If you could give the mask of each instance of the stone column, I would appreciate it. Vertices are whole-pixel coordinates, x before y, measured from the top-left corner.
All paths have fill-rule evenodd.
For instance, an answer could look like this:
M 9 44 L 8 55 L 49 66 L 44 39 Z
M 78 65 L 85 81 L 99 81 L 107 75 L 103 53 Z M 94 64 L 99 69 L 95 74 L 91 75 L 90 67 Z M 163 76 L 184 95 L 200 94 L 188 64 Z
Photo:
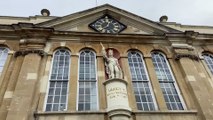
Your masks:
M 33 115 L 36 109 L 35 108 L 34 102 L 38 100 L 39 87 L 39 73 L 41 72 L 42 60 L 42 56 L 46 55 L 46 54 L 43 50 L 46 43 L 47 37 L 48 36 L 46 32 L 40 29 L 38 30 L 34 30 L 30 31 L 30 28 L 25 31 L 16 31 L 19 32 L 23 39 L 20 40 L 19 47 L 19 51 L 15 51 L 14 57 L 18 57 L 16 58 L 19 59 L 19 57 L 23 57 L 23 61 L 21 66 L 20 67 L 20 71 L 16 74 L 19 74 L 13 78 L 16 79 L 17 83 L 14 87 L 15 87 L 13 92 L 12 93 L 11 101 L 10 106 L 9 106 L 7 115 L 6 120 L 15 120 L 13 119 L 22 120 L 29 120 L 34 118 Z
M 104 83 L 106 89 L 107 105 L 107 109 L 108 115 L 111 120 L 129 120 L 131 116 L 131 108 L 129 106 L 129 102 L 127 92 L 127 82 L 125 80 L 116 78 L 112 78 L 114 79 L 109 79 L 106 81 Z
M 29 110 L 28 120 L 34 120 L 36 119 L 35 112 L 38 111 L 39 111 L 39 103 L 41 99 L 44 100 L 44 99 L 42 98 L 45 93 L 46 92 L 42 92 L 48 89 L 46 89 L 48 85 L 47 86 L 48 80 L 44 74 L 47 73 L 46 69 L 49 65 L 50 68 L 50 64 L 47 61 L 49 57 L 47 56 L 49 55 L 47 55 L 40 57 L 42 58 L 40 62 L 39 69 L 38 73 L 37 74 L 38 78 L 37 76 L 37 81 L 35 86 L 35 90 L 32 102 L 31 103 L 30 112 Z M 43 107 L 45 106 L 43 105 L 42 105 Z
M 202 78 L 202 76 L 201 76 L 197 66 L 200 66 L 200 62 L 201 62 L 196 54 L 195 54 L 193 49 L 183 48 L 177 48 L 177 47 L 173 50 L 175 50 L 175 58 L 178 62 L 181 69 L 184 77 L 192 95 L 196 105 L 199 112 L 199 117 L 204 120 L 212 120 L 213 118 L 213 108 L 211 107 L 213 103 L 212 102 L 213 97 L 211 92 L 209 92 L 213 90 L 212 89 L 209 85 L 210 85 L 206 79 Z M 207 88 L 206 84 L 207 85 L 209 86 Z M 209 89 L 210 87 L 211 89 Z
M 28 115 L 32 113 L 29 113 L 29 111 L 31 111 L 32 102 L 34 98 L 34 94 L 36 90 L 36 86 L 38 82 L 38 76 L 41 58 L 41 56 L 36 53 L 32 51 L 31 53 L 27 53 L 24 58 L 24 60 L 19 74 L 17 83 L 13 96 L 10 107 L 9 106 L 8 114 L 6 120 L 12 120 L 16 119 L 21 120 L 28 120 Z M 30 52 L 29 50 L 28 52 Z
M 35 25 L 30 23 L 21 23 L 14 25 L 14 32 L 21 38 L 19 42 L 19 47 L 18 45 L 19 50 L 15 52 L 14 56 L 18 58 L 16 60 L 23 59 L 21 66 L 17 66 L 17 68 L 21 70 L 15 71 L 13 72 L 17 72 L 16 75 L 11 76 L 14 80 L 12 81 L 15 81 L 16 85 L 11 85 L 9 89 L 9 85 L 7 90 L 12 90 L 11 94 L 9 94 L 10 100 L 10 106 L 8 107 L 8 111 L 7 115 L 6 120 L 27 120 L 34 119 L 35 106 L 34 102 L 38 100 L 39 86 L 39 73 L 41 72 L 42 60 L 42 56 L 46 55 L 47 54 L 43 51 L 47 41 L 47 38 L 52 34 L 53 30 L 54 29 L 50 28 L 35 27 Z

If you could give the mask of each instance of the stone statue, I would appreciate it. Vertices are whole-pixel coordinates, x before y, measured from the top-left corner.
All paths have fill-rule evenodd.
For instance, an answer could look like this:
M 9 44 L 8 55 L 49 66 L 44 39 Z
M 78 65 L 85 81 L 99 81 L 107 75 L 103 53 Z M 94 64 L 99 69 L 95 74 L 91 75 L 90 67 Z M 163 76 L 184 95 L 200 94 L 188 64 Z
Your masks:
M 114 57 L 113 56 L 113 50 L 111 49 L 108 50 L 108 57 L 105 50 L 105 48 L 102 43 L 100 43 L 102 47 L 102 51 L 103 57 L 105 61 L 105 66 L 106 72 L 108 75 L 109 79 L 116 78 L 124 79 L 123 78 L 123 73 L 121 68 L 118 62 L 118 59 Z

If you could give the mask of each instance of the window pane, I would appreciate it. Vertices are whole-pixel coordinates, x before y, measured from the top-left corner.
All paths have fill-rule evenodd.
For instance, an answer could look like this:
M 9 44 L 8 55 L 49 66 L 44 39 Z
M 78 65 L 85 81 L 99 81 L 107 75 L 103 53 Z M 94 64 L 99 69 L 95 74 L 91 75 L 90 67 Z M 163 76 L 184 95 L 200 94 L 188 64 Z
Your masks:
M 46 111 L 51 111 L 52 107 L 52 104 L 47 104 L 46 107 Z
M 52 103 L 53 101 L 53 96 L 48 96 L 47 104 L 48 103 Z
M 60 104 L 60 108 L 59 109 L 60 111 L 64 111 L 66 108 L 66 104 Z
M 61 96 L 61 98 L 60 102 L 62 103 L 66 103 L 66 96 Z
M 83 103 L 79 103 L 78 106 L 78 110 L 80 111 L 84 110 L 84 104 Z
M 58 104 L 54 104 L 53 107 L 53 111 L 60 111 L 58 109 L 59 105 Z

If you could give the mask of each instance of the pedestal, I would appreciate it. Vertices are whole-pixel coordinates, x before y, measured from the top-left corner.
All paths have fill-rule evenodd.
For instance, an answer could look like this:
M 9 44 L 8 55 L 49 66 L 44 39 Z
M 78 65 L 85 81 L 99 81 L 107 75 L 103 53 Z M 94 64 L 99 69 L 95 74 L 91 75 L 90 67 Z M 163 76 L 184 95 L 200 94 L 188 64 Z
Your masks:
M 106 89 L 107 105 L 107 111 L 110 119 L 113 120 L 129 120 L 129 119 L 131 115 L 131 107 L 130 109 L 129 104 L 127 90 L 127 83 L 126 81 L 122 79 L 115 78 L 113 79 L 109 79 L 105 82 L 104 83 Z

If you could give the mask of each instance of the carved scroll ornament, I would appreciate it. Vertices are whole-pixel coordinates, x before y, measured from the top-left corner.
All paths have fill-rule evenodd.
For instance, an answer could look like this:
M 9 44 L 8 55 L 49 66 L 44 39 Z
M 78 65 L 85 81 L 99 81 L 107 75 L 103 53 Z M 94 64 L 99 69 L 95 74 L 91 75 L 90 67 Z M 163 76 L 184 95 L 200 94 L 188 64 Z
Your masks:
M 190 59 L 198 61 L 199 59 L 200 58 L 196 55 L 192 54 L 180 53 L 176 53 L 178 54 L 175 54 L 174 58 L 175 56 L 175 60 L 180 60 L 182 58 L 187 57 L 185 58 L 190 58 Z
M 19 50 L 21 51 L 16 51 L 15 53 L 15 57 L 22 56 L 24 56 L 31 53 L 37 54 L 43 57 L 44 56 L 48 54 L 42 50 Z

